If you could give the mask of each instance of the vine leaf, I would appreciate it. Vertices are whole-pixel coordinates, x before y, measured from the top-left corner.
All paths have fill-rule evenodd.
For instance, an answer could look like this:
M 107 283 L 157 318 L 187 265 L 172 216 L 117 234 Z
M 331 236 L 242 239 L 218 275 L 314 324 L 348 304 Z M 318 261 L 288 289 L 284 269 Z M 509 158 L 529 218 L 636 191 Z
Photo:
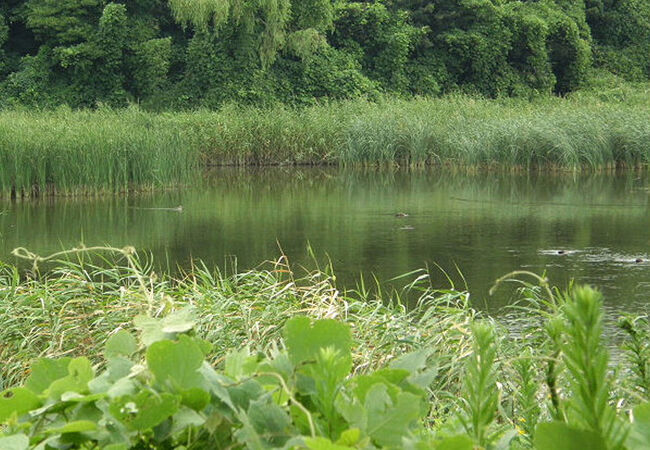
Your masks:
M 41 403 L 37 395 L 30 390 L 22 387 L 10 389 L 3 391 L 0 395 L 0 423 L 11 417 L 14 413 L 19 416 L 31 410 L 39 407 Z M 0 448 L 6 448 L 1 446 L 0 446 Z

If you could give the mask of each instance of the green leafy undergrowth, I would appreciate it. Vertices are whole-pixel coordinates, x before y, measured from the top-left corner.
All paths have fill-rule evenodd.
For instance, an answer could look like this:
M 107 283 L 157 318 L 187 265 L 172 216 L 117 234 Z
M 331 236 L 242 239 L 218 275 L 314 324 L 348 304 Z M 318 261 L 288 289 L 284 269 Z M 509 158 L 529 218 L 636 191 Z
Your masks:
M 117 449 L 223 449 L 227 448 L 340 450 L 345 449 L 452 449 L 459 450 L 536 448 L 540 450 L 589 449 L 646 449 L 650 440 L 650 403 L 642 402 L 623 409 L 614 408 L 609 398 L 613 389 L 607 369 L 608 352 L 602 341 L 602 299 L 598 291 L 580 287 L 558 297 L 551 307 L 548 329 L 555 327 L 548 345 L 565 369 L 557 375 L 566 394 L 558 393 L 553 408 L 538 395 L 533 383 L 533 348 L 521 353 L 515 381 L 523 385 L 520 394 L 514 396 L 515 407 L 526 421 L 522 428 L 511 425 L 504 395 L 503 361 L 496 327 L 489 321 L 474 321 L 471 327 L 472 351 L 466 359 L 462 387 L 458 397 L 437 392 L 438 378 L 446 376 L 440 355 L 426 346 L 395 358 L 378 369 L 357 373 L 353 361 L 353 341 L 349 325 L 332 319 L 313 320 L 301 315 L 285 321 L 282 344 L 274 343 L 266 353 L 255 353 L 246 347 L 227 353 L 216 368 L 207 361 L 214 345 L 196 335 L 194 311 L 188 306 L 161 318 L 140 315 L 133 320 L 139 339 L 122 329 L 111 334 L 104 347 L 103 360 L 96 367 L 87 357 L 36 360 L 24 385 L 0 392 L 0 446 L 1 450 L 97 448 Z M 547 381 L 549 391 L 556 388 Z
M 425 390 L 436 373 L 426 364 L 428 352 L 417 352 L 395 359 L 389 367 L 368 374 L 352 376 L 352 339 L 348 325 L 332 320 L 311 321 L 308 317 L 294 317 L 284 327 L 285 349 L 274 348 L 268 356 L 250 353 L 247 349 L 232 352 L 226 357 L 221 370 L 216 370 L 204 360 L 212 345 L 194 335 L 191 311 L 185 308 L 162 319 L 139 316 L 134 321 L 140 332 L 140 341 L 124 330 L 113 333 L 104 348 L 105 369 L 98 375 L 88 358 L 39 359 L 32 367 L 30 375 L 22 387 L 11 388 L 0 393 L 0 421 L 4 426 L 0 439 L 2 449 L 51 448 L 108 448 L 113 450 L 131 448 L 303 448 L 324 449 L 400 447 L 425 443 L 426 434 L 419 420 L 427 414 Z

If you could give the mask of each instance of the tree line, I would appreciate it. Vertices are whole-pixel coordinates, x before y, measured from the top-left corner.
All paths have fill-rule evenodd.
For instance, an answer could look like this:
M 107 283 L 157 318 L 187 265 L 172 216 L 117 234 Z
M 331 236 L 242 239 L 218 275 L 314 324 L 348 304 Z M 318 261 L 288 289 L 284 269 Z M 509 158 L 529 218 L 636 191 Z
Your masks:
M 595 73 L 612 73 L 627 80 L 644 81 L 650 78 L 650 0 L 363 0 L 4 0 L 0 6 L 0 108 L 19 105 L 50 107 L 66 104 L 72 107 L 121 106 L 133 101 L 152 109 L 212 108 L 228 102 L 262 105 L 275 103 L 308 104 L 324 99 L 339 99 L 363 96 L 372 98 L 385 93 L 396 95 L 438 95 L 454 91 L 474 93 L 490 97 L 569 93 L 582 85 Z

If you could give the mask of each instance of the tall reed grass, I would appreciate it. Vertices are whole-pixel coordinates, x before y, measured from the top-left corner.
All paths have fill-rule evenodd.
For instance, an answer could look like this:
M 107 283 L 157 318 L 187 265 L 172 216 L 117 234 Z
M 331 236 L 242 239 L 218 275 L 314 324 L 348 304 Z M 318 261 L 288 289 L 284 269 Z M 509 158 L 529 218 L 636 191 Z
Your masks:
M 603 96 L 596 93 L 583 93 L 567 99 L 546 97 L 532 101 L 517 99 L 487 100 L 458 95 L 435 99 L 420 98 L 405 100 L 390 98 L 373 103 L 359 100 L 328 104 L 299 109 L 283 106 L 267 109 L 227 106 L 220 110 L 168 113 L 148 113 L 133 107 L 124 110 L 72 111 L 65 108 L 50 112 L 0 111 L 0 193 L 43 191 L 48 187 L 64 192 L 91 190 L 122 190 L 134 186 L 158 185 L 187 181 L 202 167 L 216 165 L 327 164 L 354 165 L 381 164 L 419 165 L 432 164 L 472 167 L 591 169 L 646 166 L 650 160 L 650 95 L 646 86 L 642 84 L 631 93 Z
M 81 193 L 114 192 L 187 182 L 198 167 L 199 155 L 188 143 L 188 139 L 174 127 L 168 127 L 165 117 L 157 117 L 141 112 L 134 108 L 118 111 L 101 110 L 97 111 L 74 111 L 64 108 L 53 111 L 44 112 L 26 111 L 0 111 L 0 196 L 27 196 L 48 193 L 72 194 Z

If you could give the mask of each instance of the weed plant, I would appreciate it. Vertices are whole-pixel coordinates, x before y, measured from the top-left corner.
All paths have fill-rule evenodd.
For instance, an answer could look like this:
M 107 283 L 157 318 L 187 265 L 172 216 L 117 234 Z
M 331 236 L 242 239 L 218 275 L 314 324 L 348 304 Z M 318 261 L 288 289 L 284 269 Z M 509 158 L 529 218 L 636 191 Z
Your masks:
M 434 448 L 645 449 L 650 428 L 650 406 L 646 395 L 647 323 L 645 318 L 624 319 L 620 324 L 628 335 L 621 350 L 626 356 L 614 365 L 602 336 L 602 296 L 592 288 L 572 285 L 566 293 L 550 287 L 547 280 L 536 276 L 537 284 L 523 283 L 517 308 L 528 314 L 516 330 L 509 330 L 471 309 L 466 292 L 433 290 L 422 272 L 405 289 L 420 296 L 416 306 L 407 310 L 397 293 L 372 295 L 362 283 L 356 291 L 340 292 L 328 267 L 297 277 L 283 258 L 257 270 L 228 275 L 197 264 L 180 278 L 157 274 L 129 248 L 80 248 L 43 258 L 20 248 L 15 253 L 34 262 L 30 276 L 23 276 L 12 266 L 4 266 L 0 280 L 2 385 L 0 399 L 1 444 L 12 448 L 53 447 L 86 448 L 97 446 L 167 448 L 182 445 L 188 448 Z M 118 254 L 117 263 L 113 257 L 88 258 L 89 250 Z M 44 266 L 56 259 L 55 268 L 45 271 Z M 524 275 L 521 271 L 497 281 Z M 76 256 L 75 262 L 58 258 Z

